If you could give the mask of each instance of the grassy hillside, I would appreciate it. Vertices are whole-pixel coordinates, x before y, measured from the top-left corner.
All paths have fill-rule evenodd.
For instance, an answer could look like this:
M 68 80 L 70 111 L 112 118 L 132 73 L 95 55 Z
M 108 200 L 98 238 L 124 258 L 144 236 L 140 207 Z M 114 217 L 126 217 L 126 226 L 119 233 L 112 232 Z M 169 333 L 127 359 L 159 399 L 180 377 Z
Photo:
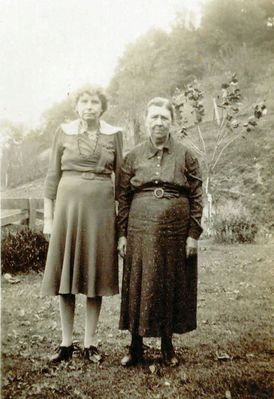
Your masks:
M 245 138 L 241 137 L 232 144 L 224 153 L 219 163 L 213 180 L 214 192 L 217 206 L 228 204 L 238 207 L 246 208 L 250 212 L 251 216 L 260 227 L 274 228 L 274 210 L 273 206 L 274 200 L 273 170 L 274 160 L 274 114 L 268 114 L 254 131 L 246 134 Z M 216 138 L 216 125 L 212 122 L 203 125 L 202 129 L 210 152 L 214 146 Z

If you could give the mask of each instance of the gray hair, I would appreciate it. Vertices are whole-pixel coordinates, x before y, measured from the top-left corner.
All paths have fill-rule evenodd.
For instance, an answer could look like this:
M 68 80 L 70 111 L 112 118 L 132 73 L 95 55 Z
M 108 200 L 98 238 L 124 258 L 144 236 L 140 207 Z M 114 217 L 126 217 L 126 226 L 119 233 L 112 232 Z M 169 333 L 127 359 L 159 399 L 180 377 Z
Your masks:
M 148 113 L 148 109 L 152 106 L 155 106 L 164 107 L 170 112 L 171 116 L 172 122 L 174 121 L 174 110 L 172 102 L 169 99 L 161 97 L 154 97 L 147 103 L 145 115 L 146 117 Z

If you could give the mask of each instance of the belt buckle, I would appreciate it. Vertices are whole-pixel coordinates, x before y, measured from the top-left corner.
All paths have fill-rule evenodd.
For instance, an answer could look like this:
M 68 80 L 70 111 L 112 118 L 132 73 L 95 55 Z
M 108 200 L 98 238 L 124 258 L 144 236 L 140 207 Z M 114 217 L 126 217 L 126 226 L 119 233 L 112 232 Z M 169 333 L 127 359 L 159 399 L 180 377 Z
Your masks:
M 154 189 L 153 194 L 156 197 L 154 198 L 160 199 L 164 197 L 164 189 L 160 187 L 158 187 Z
M 95 174 L 92 172 L 84 172 L 83 171 L 82 176 L 83 179 L 92 180 L 95 178 Z

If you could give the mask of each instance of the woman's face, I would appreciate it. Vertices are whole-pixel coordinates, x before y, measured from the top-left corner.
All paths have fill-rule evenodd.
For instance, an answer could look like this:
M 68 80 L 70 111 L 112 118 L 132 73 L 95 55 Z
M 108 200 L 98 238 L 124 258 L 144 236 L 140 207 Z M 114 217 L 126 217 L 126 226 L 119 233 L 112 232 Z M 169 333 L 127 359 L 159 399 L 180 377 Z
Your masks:
M 146 127 L 151 138 L 153 142 L 161 144 L 165 142 L 169 134 L 171 125 L 172 123 L 172 119 L 170 111 L 166 107 L 162 106 L 151 105 L 148 109 L 146 120 Z
M 91 95 L 87 93 L 83 93 L 79 98 L 77 103 L 76 106 L 76 110 L 78 114 L 81 119 L 87 122 L 89 121 L 98 120 L 100 117 L 102 113 L 102 106 L 101 102 L 99 98 L 96 94 L 92 95 Z

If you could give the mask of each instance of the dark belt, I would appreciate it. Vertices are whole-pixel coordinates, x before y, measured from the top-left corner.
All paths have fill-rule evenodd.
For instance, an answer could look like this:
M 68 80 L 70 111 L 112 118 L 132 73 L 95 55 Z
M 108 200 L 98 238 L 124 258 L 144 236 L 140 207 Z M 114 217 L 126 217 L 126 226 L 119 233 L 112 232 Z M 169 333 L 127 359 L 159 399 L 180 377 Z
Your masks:
M 90 180 L 108 180 L 111 178 L 111 174 L 109 173 L 97 173 L 89 171 L 85 172 L 77 171 L 73 170 L 73 171 L 66 170 L 62 172 L 63 177 L 64 176 L 77 175 L 83 179 Z
M 155 198 L 157 199 L 168 198 L 168 199 L 173 198 L 179 198 L 180 196 L 187 197 L 187 194 L 185 190 L 171 189 L 173 188 L 158 187 L 152 186 L 154 187 L 145 187 L 140 190 L 134 192 L 134 196 L 151 195 Z

